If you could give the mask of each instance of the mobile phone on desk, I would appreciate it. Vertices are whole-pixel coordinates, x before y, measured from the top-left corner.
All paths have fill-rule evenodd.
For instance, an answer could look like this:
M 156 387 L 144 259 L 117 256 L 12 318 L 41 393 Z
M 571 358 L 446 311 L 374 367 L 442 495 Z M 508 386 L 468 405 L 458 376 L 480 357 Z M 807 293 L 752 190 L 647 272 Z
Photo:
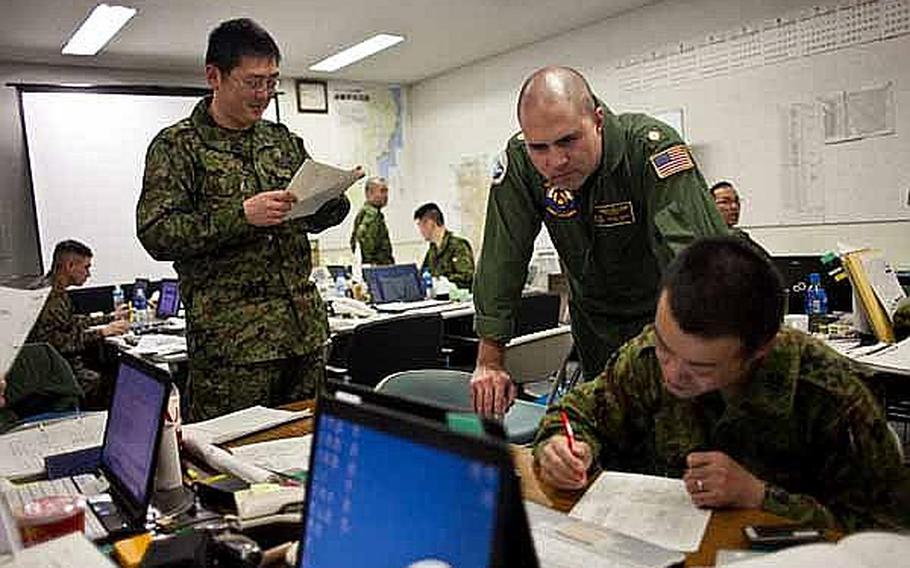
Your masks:
M 774 550 L 796 545 L 824 541 L 825 539 L 823 530 L 809 526 L 794 524 L 785 524 L 783 525 L 750 525 L 743 528 L 743 532 L 753 549 L 768 550 Z

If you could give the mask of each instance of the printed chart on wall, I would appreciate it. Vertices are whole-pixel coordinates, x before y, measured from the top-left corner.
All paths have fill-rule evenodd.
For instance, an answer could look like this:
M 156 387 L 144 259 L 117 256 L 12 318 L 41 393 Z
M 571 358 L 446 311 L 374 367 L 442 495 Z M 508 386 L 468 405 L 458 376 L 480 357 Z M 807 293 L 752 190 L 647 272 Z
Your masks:
M 661 109 L 685 106 L 685 137 L 695 150 L 706 179 L 734 179 L 745 197 L 742 222 L 749 226 L 910 220 L 910 88 L 910 67 L 905 64 L 910 43 L 910 0 L 851 0 L 817 5 L 760 21 L 742 22 L 733 29 L 723 30 L 623 59 L 613 65 L 606 83 L 617 86 L 613 96 L 630 108 L 648 108 L 652 114 Z

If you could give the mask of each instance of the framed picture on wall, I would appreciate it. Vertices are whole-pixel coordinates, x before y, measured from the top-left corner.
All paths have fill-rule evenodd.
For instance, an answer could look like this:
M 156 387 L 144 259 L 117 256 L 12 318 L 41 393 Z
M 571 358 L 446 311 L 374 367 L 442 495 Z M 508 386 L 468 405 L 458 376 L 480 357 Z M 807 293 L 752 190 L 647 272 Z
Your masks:
M 328 108 L 327 84 L 325 81 L 305 79 L 297 79 L 295 83 L 298 112 L 303 113 L 328 113 Z

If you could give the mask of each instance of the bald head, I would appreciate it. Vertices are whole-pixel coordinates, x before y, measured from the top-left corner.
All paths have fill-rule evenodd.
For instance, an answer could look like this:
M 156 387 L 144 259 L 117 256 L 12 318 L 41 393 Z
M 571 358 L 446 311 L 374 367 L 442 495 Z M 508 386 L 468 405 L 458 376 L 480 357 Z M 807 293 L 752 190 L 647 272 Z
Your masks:
M 568 105 L 581 114 L 593 113 L 597 107 L 589 85 L 583 76 L 577 71 L 568 67 L 552 66 L 539 69 L 527 78 L 522 87 L 519 95 L 517 112 L 520 125 L 524 123 L 523 119 L 527 114 L 556 106 Z

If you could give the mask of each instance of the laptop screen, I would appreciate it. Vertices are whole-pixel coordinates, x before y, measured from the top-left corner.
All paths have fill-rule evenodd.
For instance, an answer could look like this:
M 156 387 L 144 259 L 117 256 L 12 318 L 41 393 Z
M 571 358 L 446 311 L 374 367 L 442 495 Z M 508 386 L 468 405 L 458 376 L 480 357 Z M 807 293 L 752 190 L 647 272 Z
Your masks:
M 407 424 L 397 433 L 362 420 L 352 419 L 349 413 L 339 414 L 321 404 L 310 467 L 303 535 L 298 565 L 303 568 L 332 567 L 487 567 L 491 563 L 499 502 L 502 467 L 482 457 L 468 457 L 469 453 L 446 449 L 439 442 L 419 438 L 419 426 Z M 459 439 L 459 443 L 470 445 L 474 440 Z
M 108 418 L 100 461 L 109 474 L 113 476 L 128 493 L 127 497 L 137 503 L 146 503 L 154 473 L 155 455 L 163 417 L 164 400 L 167 395 L 168 386 L 125 360 L 120 365 Z
M 162 319 L 176 316 L 179 310 L 180 298 L 178 282 L 174 280 L 162 280 L 160 287 L 160 296 L 156 314 L 158 318 Z
M 401 301 L 418 301 L 424 298 L 423 286 L 415 264 L 403 264 L 399 265 L 365 268 L 363 270 L 364 276 L 375 303 L 381 303 Z

